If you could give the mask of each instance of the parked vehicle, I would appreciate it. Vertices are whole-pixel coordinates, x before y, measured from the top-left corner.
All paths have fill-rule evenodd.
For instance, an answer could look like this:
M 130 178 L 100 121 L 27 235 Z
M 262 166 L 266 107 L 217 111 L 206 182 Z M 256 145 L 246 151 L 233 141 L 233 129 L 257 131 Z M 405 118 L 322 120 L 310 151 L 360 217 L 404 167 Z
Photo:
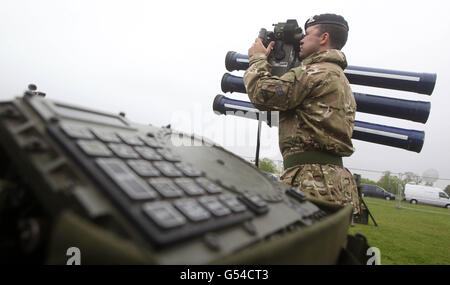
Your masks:
M 376 185 L 368 184 L 361 184 L 362 188 L 362 196 L 372 197 L 379 198 L 387 200 L 395 200 L 395 195 Z
M 450 198 L 442 189 L 435 187 L 420 185 L 406 184 L 404 190 L 404 195 L 403 193 L 404 200 L 413 204 L 419 203 L 424 204 L 435 206 L 444 207 L 450 209 Z

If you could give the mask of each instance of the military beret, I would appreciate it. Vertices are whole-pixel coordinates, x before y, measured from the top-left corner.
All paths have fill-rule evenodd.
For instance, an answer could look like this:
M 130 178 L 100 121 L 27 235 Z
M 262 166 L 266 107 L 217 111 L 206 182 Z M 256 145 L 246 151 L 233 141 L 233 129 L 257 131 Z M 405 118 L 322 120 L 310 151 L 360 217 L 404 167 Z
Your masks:
M 349 29 L 347 21 L 341 16 L 340 15 L 332 14 L 319 14 L 321 15 L 316 15 L 308 19 L 305 23 L 305 32 L 308 27 L 318 24 L 331 24 L 338 25 L 344 27 L 348 31 Z

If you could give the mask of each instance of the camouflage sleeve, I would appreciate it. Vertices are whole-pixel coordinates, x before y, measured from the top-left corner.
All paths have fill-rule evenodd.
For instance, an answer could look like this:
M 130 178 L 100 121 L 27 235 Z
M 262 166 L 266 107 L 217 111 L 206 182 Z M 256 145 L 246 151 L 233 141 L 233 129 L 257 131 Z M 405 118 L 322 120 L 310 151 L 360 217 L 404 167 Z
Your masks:
M 263 111 L 285 111 L 297 107 L 310 92 L 312 88 L 311 82 L 308 82 L 308 74 L 300 67 L 292 69 L 280 77 L 271 75 L 271 66 L 267 61 L 267 57 L 263 55 L 255 55 L 250 58 L 250 66 L 246 71 L 244 75 L 244 83 L 250 100 L 255 107 Z

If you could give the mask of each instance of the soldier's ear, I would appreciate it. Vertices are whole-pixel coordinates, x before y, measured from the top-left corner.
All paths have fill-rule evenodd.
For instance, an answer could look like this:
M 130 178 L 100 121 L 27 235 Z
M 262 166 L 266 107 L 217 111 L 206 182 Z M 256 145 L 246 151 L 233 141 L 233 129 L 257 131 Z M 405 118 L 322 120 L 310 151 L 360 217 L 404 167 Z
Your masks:
M 321 45 L 325 45 L 330 42 L 330 36 L 328 32 L 324 32 L 326 33 L 322 33 L 320 37 L 320 43 Z

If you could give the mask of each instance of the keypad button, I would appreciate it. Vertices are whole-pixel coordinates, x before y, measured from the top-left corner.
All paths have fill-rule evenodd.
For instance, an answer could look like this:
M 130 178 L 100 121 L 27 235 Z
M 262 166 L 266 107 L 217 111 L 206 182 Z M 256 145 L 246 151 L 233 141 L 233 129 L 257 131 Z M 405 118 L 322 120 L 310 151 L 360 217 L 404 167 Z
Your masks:
M 121 141 L 117 135 L 114 132 L 110 131 L 106 131 L 98 129 L 92 129 L 91 131 L 94 133 L 97 138 L 104 142 L 115 143 L 120 143 Z
M 233 211 L 237 213 L 245 211 L 248 208 L 238 200 L 237 199 L 237 198 L 231 195 L 227 194 L 223 194 L 219 196 L 219 200 Z
M 213 215 L 218 216 L 225 216 L 230 214 L 231 210 L 223 205 L 216 197 L 210 197 L 207 196 L 199 198 L 199 200 L 200 204 L 210 211 Z
M 161 148 L 163 149 L 157 149 L 157 152 L 161 155 L 162 155 L 164 159 L 173 162 L 177 162 L 181 161 L 181 159 L 178 155 L 174 154 L 171 150 L 166 148 Z
M 156 161 L 152 164 L 166 176 L 171 177 L 178 177 L 182 176 L 182 174 L 172 163 L 164 161 Z
M 155 191 L 151 189 L 149 185 L 135 174 L 132 171 L 125 163 L 118 159 L 114 158 L 97 158 L 96 162 L 108 175 L 112 180 L 116 182 L 119 186 L 130 198 L 138 200 L 145 199 L 153 199 L 158 196 Z
M 85 139 L 94 139 L 94 135 L 90 132 L 88 128 L 82 126 L 74 125 L 76 124 L 65 123 L 61 123 L 60 127 L 64 132 L 66 134 L 70 137 L 72 138 Z
M 159 142 L 156 138 L 152 137 L 144 136 L 140 136 L 140 139 L 145 142 L 146 145 L 151 147 L 154 148 L 161 148 L 163 147 L 162 143 Z
M 178 178 L 174 180 L 177 185 L 184 190 L 184 192 L 191 196 L 200 195 L 205 193 L 204 189 L 199 186 L 193 179 L 187 178 Z
M 186 220 L 183 215 L 178 212 L 170 203 L 161 201 L 162 202 L 153 202 L 144 204 L 142 208 L 147 215 L 159 226 L 164 229 L 169 229 L 181 226 L 185 224 Z
M 175 164 L 175 166 L 183 172 L 186 176 L 193 177 L 197 177 L 202 175 L 201 171 L 198 170 L 193 167 L 186 163 L 180 162 Z
M 181 197 L 183 194 L 182 190 L 177 187 L 170 179 L 164 178 L 152 178 L 148 180 L 148 181 L 152 187 L 156 189 L 163 197 L 168 198 Z
M 267 203 L 263 200 L 259 194 L 247 193 L 243 195 L 243 198 L 248 200 L 249 201 L 257 207 L 261 208 L 267 206 Z
M 143 146 L 144 144 L 144 142 L 140 140 L 138 136 L 136 135 L 130 134 L 120 133 L 118 134 L 123 141 L 124 142 L 127 144 L 135 146 Z
M 107 145 L 118 157 L 125 158 L 139 158 L 139 154 L 133 150 L 133 148 L 127 145 L 123 144 L 117 144 L 111 143 Z
M 201 177 L 202 178 L 197 178 L 196 180 L 208 193 L 213 194 L 221 193 L 223 190 L 221 187 L 212 182 L 205 178 Z
M 160 173 L 150 162 L 143 160 L 128 160 L 127 162 L 130 167 L 139 175 L 149 177 L 155 177 L 160 175 Z
M 198 204 L 198 202 L 193 199 L 184 199 L 182 200 L 178 200 L 174 202 L 175 207 L 177 207 L 186 217 L 192 221 L 197 222 L 209 219 L 211 216 L 208 211 L 207 211 Z
M 100 142 L 95 140 L 77 140 L 77 145 L 81 148 L 84 153 L 90 156 L 112 156 L 113 153 L 107 148 L 107 146 Z
M 238 196 L 238 199 L 248 206 L 251 210 L 257 214 L 263 214 L 267 212 L 268 212 L 269 208 L 266 202 L 262 199 L 260 195 L 252 193 L 248 193 Z
M 138 146 L 133 148 L 144 158 L 150 160 L 162 160 L 162 156 L 157 153 L 154 149 L 144 146 Z
M 307 200 L 307 197 L 305 193 L 300 190 L 296 188 L 293 188 L 286 190 L 286 194 L 301 202 L 303 202 Z
M 302 213 L 304 217 L 310 217 L 317 212 L 321 210 L 320 209 L 312 203 L 305 203 L 303 204 L 302 205 Z

